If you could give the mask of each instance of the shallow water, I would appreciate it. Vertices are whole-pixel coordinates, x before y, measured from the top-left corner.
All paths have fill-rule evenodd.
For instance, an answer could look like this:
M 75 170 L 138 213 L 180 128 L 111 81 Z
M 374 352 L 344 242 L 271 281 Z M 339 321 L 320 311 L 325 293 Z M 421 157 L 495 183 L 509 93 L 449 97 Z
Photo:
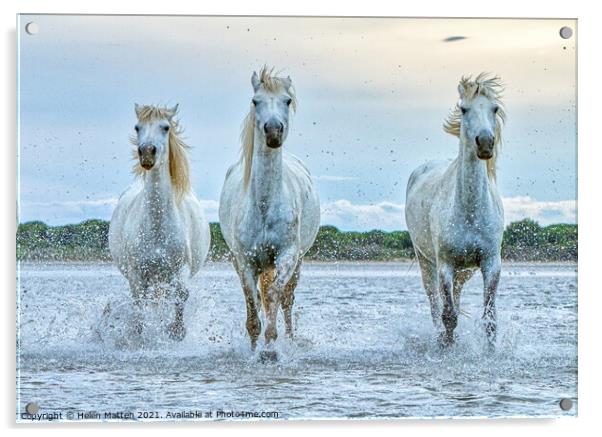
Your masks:
M 278 418 L 383 418 L 449 416 L 546 416 L 575 415 L 577 410 L 577 265 L 529 264 L 505 264 L 498 294 L 498 340 L 495 352 L 488 351 L 479 317 L 482 311 L 481 277 L 477 274 L 464 288 L 457 343 L 445 351 L 439 348 L 416 264 L 389 263 L 329 263 L 304 265 L 295 300 L 295 340 L 285 338 L 282 319 L 279 323 L 278 363 L 262 363 L 251 350 L 245 328 L 245 305 L 238 281 L 229 264 L 210 264 L 189 284 L 192 291 L 185 313 L 188 335 L 180 344 L 166 338 L 164 326 L 172 308 L 150 307 L 145 311 L 142 335 L 134 334 L 127 282 L 111 264 L 20 264 L 18 300 L 17 420 L 31 420 L 22 415 L 27 402 L 37 402 L 41 413 L 62 413 L 62 420 L 78 419 L 78 413 L 90 413 L 89 420 L 105 419 L 105 413 L 131 412 L 134 420 L 173 419 L 167 414 L 201 412 L 215 419 L 218 412 L 278 413 Z M 562 397 L 574 400 L 573 408 L 565 413 L 557 405 Z M 111 307 L 103 317 L 108 302 Z

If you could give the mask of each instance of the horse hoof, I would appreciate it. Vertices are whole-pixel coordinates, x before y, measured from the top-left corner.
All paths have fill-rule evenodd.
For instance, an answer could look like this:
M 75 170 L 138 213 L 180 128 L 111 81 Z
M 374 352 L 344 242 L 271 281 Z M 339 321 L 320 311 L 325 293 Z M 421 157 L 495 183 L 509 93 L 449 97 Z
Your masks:
M 446 348 L 454 344 L 456 339 L 454 334 L 449 335 L 446 333 L 441 333 L 438 338 L 438 343 L 441 348 Z
M 278 355 L 276 351 L 265 351 L 265 350 L 260 352 L 259 357 L 260 362 L 265 363 L 274 362 L 278 361 Z
M 186 334 L 186 329 L 183 324 L 174 322 L 170 324 L 169 324 L 167 329 L 170 338 L 171 340 L 180 342 L 181 341 L 185 338 Z

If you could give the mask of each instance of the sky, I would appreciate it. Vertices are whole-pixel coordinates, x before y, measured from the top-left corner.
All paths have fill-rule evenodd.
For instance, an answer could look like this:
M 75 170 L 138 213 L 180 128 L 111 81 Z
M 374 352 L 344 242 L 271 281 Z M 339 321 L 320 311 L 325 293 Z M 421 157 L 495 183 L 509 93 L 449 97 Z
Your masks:
M 488 71 L 499 75 L 505 84 L 504 101 L 508 117 L 498 169 L 498 186 L 504 202 L 506 223 L 529 217 L 543 224 L 576 222 L 576 35 L 567 41 L 558 36 L 561 26 L 577 27 L 572 20 L 341 18 L 181 17 L 21 15 L 18 33 L 19 222 L 38 220 L 54 225 L 80 222 L 89 218 L 109 219 L 120 193 L 133 181 L 130 138 L 136 121 L 134 103 L 180 105 L 180 120 L 191 148 L 192 184 L 210 220 L 216 222 L 219 196 L 227 168 L 238 159 L 240 126 L 252 99 L 251 74 L 266 63 L 292 78 L 299 103 L 284 149 L 300 157 L 311 171 L 321 199 L 322 222 L 344 230 L 405 229 L 404 210 L 406 180 L 413 169 L 427 160 L 456 157 L 459 139 L 444 133 L 440 125 L 458 99 L 457 86 L 460 76 Z M 32 21 L 38 24 L 39 32 L 30 36 L 23 28 Z

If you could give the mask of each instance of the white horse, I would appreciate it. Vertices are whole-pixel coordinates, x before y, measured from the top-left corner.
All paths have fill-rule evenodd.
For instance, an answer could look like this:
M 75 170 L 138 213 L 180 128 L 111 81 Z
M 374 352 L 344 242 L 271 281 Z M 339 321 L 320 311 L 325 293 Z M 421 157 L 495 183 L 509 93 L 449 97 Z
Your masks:
M 477 268 L 481 270 L 484 282 L 484 308 L 483 319 L 490 344 L 494 345 L 496 330 L 496 311 L 495 300 L 501 271 L 501 247 L 504 225 L 503 208 L 496 184 L 496 166 L 501 138 L 501 130 L 505 117 L 501 99 L 502 88 L 498 78 L 482 73 L 473 80 L 469 77 L 463 77 L 458 86 L 460 100 L 444 124 L 445 131 L 458 137 L 460 141 L 458 157 L 451 162 L 430 162 L 417 168 L 409 178 L 406 197 L 406 221 L 421 270 L 423 283 L 430 303 L 433 321 L 438 328 L 441 319 L 445 330 L 442 340 L 445 345 L 454 341 L 453 332 L 457 324 L 461 289 Z
M 289 131 L 289 117 L 296 107 L 296 101 L 291 79 L 272 76 L 272 72 L 264 66 L 259 76 L 254 72 L 252 76 L 254 95 L 249 113 L 243 123 L 241 157 L 227 172 L 221 195 L 219 212 L 221 229 L 226 242 L 234 255 L 233 264 L 239 276 L 246 300 L 247 316 L 246 327 L 254 350 L 261 331 L 261 325 L 258 315 L 261 299 L 268 323 L 265 332 L 266 350 L 262 352 L 262 358 L 277 359 L 276 353 L 270 349 L 277 337 L 277 320 L 278 308 L 282 305 L 287 335 L 293 336 L 291 313 L 303 255 L 312 246 L 318 231 L 320 219 L 319 199 L 308 170 L 298 158 L 283 152 L 282 147 Z
M 192 277 L 199 271 L 207 255 L 210 242 L 209 226 L 199 202 L 191 190 L 187 146 L 180 137 L 181 129 L 176 119 L 177 105 L 172 108 L 135 105 L 138 122 L 135 127 L 136 135 L 130 140 L 138 148 L 135 152 L 137 161 L 133 169 L 138 178 L 121 196 L 112 217 L 109 232 L 109 245 L 111 254 L 119 269 L 128 280 L 135 305 L 139 307 L 145 298 L 158 298 L 166 295 L 175 297 L 175 319 L 168 327 L 171 338 L 180 342 L 186 334 L 183 317 L 184 304 L 189 294 L 183 279 L 183 270 L 187 266 Z

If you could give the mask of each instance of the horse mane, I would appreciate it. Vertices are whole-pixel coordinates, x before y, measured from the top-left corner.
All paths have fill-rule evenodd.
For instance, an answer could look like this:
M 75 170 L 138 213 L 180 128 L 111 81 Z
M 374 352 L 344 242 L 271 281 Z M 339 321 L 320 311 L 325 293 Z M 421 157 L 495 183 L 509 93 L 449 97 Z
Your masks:
M 493 101 L 497 104 L 499 109 L 496 114 L 495 140 L 493 157 L 487 161 L 487 172 L 490 179 L 495 181 L 496 177 L 496 162 L 499 155 L 502 139 L 502 127 L 506 119 L 506 115 L 502 101 L 503 86 L 500 78 L 485 72 L 482 72 L 473 80 L 471 76 L 463 76 L 460 81 L 460 85 L 465 89 L 464 99 L 469 101 L 480 95 L 484 96 Z M 460 137 L 462 114 L 459 103 L 455 104 L 443 124 L 444 131 L 457 137 Z
M 177 115 L 177 108 L 171 108 L 148 105 L 137 106 L 138 121 L 144 123 L 160 120 L 168 120 L 170 127 L 168 137 L 168 157 L 170 177 L 177 201 L 181 200 L 183 196 L 191 190 L 190 173 L 190 168 L 187 151 L 190 147 L 182 140 L 181 135 L 184 131 L 179 124 L 179 120 L 174 117 Z M 145 171 L 140 165 L 136 151 L 134 151 L 134 158 L 136 161 L 133 168 L 134 175 L 140 176 L 143 175 Z M 137 146 L 137 138 L 133 135 L 129 141 Z
M 245 189 L 248 185 L 251 174 L 254 145 L 255 113 L 254 105 L 251 103 L 249 112 L 244 119 L 242 124 L 240 137 L 241 143 L 240 160 L 243 164 L 244 171 L 243 180 L 243 185 Z M 270 68 L 265 64 L 261 70 L 259 75 L 261 87 L 268 92 L 276 94 L 287 94 L 292 100 L 290 106 L 293 112 L 297 110 L 297 101 L 294 89 L 292 85 L 287 88 L 285 78 L 274 76 L 274 68 Z

